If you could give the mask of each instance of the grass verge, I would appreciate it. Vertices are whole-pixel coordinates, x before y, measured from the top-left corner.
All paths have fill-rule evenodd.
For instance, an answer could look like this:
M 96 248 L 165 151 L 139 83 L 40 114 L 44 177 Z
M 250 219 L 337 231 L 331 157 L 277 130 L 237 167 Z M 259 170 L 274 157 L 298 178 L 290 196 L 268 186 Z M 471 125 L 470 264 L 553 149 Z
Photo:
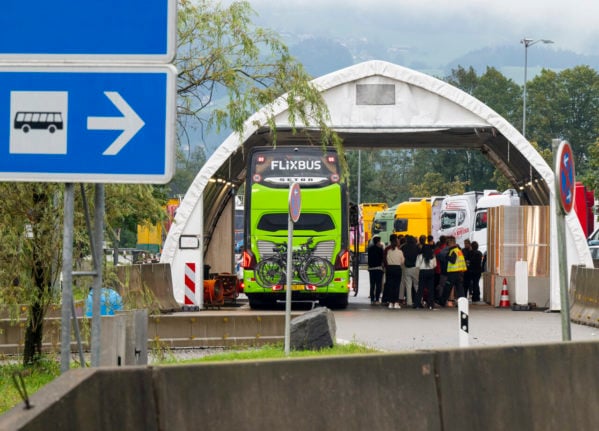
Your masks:
M 60 375 L 60 362 L 55 360 L 53 357 L 47 356 L 34 365 L 25 367 L 21 364 L 6 364 L 0 366 L 0 414 L 20 403 L 24 402 L 23 401 L 15 384 L 13 376 L 20 374 L 25 384 L 26 392 L 29 396 L 53 380 Z

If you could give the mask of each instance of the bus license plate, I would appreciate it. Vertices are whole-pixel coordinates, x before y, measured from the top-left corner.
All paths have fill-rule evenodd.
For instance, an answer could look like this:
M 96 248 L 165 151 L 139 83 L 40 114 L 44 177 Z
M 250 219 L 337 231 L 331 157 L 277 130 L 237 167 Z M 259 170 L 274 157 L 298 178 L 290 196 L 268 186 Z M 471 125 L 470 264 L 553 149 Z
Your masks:
M 297 291 L 306 289 L 305 288 L 305 286 L 300 284 L 293 284 L 292 287 L 292 291 Z

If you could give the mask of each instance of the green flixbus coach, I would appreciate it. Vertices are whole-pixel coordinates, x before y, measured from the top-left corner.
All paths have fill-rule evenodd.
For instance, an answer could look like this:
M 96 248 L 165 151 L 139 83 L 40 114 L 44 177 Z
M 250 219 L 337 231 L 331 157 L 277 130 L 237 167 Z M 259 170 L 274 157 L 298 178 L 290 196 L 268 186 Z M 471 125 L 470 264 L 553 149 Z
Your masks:
M 275 246 L 288 241 L 289 186 L 294 182 L 300 183 L 301 192 L 301 214 L 293 229 L 293 250 L 298 249 L 311 238 L 315 255 L 328 260 L 334 267 L 334 276 L 329 284 L 321 287 L 294 281 L 292 285 L 292 301 L 313 300 L 332 308 L 347 308 L 350 283 L 349 266 L 350 262 L 348 212 L 349 205 L 347 185 L 342 183 L 338 154 L 334 148 L 277 146 L 252 148 L 248 156 L 248 161 L 245 194 L 244 245 L 242 264 L 244 289 L 252 308 L 260 308 L 274 305 L 278 301 L 286 300 L 286 283 L 262 287 L 256 280 L 255 269 L 258 262 L 273 255 Z

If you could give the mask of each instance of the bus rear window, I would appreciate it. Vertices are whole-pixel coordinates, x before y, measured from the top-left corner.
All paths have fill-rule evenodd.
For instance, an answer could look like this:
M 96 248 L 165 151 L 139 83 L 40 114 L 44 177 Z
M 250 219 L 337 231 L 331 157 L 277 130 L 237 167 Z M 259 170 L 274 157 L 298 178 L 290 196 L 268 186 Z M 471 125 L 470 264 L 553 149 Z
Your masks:
M 326 214 L 306 214 L 302 213 L 298 221 L 294 225 L 294 230 L 309 230 L 319 232 L 329 231 L 335 228 L 334 223 L 330 216 Z M 266 214 L 259 220 L 257 228 L 264 231 L 273 232 L 282 230 L 286 231 L 288 227 L 288 213 L 277 213 L 275 214 Z

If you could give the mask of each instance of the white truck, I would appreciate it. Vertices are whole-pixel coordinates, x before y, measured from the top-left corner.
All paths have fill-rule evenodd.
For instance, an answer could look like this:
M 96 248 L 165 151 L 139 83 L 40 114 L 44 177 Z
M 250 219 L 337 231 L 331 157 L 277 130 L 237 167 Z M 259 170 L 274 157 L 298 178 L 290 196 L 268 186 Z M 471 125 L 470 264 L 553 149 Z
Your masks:
M 484 193 L 477 191 L 472 191 L 459 195 L 448 196 L 444 199 L 441 205 L 439 236 L 454 236 L 458 245 L 463 246 L 465 239 L 470 239 L 474 230 L 474 223 L 477 203 Z
M 510 206 L 519 205 L 519 198 L 517 192 L 511 188 L 502 193 L 495 190 L 473 191 L 460 195 L 449 196 L 443 200 L 441 207 L 441 225 L 439 231 L 439 235 L 454 236 L 459 245 L 463 246 L 465 240 L 477 241 L 479 245 L 479 249 L 483 254 L 486 250 L 487 242 L 487 209 L 492 207 L 503 206 Z

